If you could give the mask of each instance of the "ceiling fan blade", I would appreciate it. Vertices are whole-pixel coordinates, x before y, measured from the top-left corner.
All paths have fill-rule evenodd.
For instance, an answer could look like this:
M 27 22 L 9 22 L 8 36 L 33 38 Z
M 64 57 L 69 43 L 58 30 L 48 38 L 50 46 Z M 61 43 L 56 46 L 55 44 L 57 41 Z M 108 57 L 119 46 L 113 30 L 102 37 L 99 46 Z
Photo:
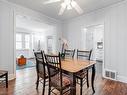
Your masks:
M 43 3 L 44 4 L 48 4 L 58 2 L 62 0 L 48 0 Z
M 83 8 L 82 10 L 81 7 L 74 1 L 72 1 L 71 4 L 74 9 L 80 14 L 84 13 L 83 12 Z
M 62 5 L 58 15 L 62 15 L 64 12 L 66 8 L 66 5 L 63 5 L 63 7 Z

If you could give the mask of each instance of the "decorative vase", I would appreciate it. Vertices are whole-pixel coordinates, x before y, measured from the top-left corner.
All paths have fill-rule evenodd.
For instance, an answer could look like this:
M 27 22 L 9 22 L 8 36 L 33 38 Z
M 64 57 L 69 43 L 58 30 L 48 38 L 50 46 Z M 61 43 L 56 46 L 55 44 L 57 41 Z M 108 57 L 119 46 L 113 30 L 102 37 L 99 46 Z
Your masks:
M 61 59 L 64 60 L 65 58 L 65 53 L 61 53 Z

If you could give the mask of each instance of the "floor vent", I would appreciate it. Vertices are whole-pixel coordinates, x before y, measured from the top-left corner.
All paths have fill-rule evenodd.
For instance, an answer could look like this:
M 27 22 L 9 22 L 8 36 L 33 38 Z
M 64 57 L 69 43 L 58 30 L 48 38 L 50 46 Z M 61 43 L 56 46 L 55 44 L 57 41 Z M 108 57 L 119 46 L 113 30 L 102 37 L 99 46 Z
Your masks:
M 109 70 L 105 70 L 105 77 L 109 79 L 116 80 L 116 71 Z

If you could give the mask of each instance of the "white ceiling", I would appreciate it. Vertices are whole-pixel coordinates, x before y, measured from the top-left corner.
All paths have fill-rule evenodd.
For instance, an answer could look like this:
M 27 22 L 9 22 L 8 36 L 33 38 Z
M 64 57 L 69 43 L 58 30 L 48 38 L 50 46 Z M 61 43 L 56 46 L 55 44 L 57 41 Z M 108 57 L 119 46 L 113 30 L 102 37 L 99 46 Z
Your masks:
M 53 26 L 43 23 L 33 20 L 29 17 L 27 16 L 23 16 L 17 15 L 16 18 L 16 28 L 19 29 L 23 29 L 24 31 L 24 29 L 32 32 L 40 32 L 47 31 L 49 29 L 53 28 Z
M 62 16 L 59 16 L 58 14 L 59 10 L 61 6 L 60 5 L 62 1 L 63 3 L 63 0 L 61 0 L 61 2 L 51 4 L 45 5 L 42 3 L 47 0 L 9 0 L 7 1 L 11 2 L 27 7 L 40 12 L 50 17 L 60 20 L 64 20 L 79 16 L 79 15 L 74 9 L 67 11 L 66 10 Z M 121 1 L 125 1 L 123 0 L 75 0 L 81 7 L 84 11 L 84 13 L 85 13 L 96 10 L 97 9 L 99 9 L 110 5 Z

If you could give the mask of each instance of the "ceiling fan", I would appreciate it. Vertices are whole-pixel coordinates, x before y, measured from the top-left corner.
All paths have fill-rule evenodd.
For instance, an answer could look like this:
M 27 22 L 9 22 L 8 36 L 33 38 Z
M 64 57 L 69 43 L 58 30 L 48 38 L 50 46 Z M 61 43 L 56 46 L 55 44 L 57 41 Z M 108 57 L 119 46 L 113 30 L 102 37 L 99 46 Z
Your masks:
M 83 12 L 83 8 L 82 10 L 81 8 L 77 3 L 75 0 L 64 0 L 63 1 L 61 4 L 61 8 L 58 14 L 58 15 L 62 15 L 66 9 L 69 10 L 73 8 L 80 14 L 84 13 Z M 62 0 L 48 0 L 44 2 L 44 4 L 48 4 L 57 2 L 62 1 Z

